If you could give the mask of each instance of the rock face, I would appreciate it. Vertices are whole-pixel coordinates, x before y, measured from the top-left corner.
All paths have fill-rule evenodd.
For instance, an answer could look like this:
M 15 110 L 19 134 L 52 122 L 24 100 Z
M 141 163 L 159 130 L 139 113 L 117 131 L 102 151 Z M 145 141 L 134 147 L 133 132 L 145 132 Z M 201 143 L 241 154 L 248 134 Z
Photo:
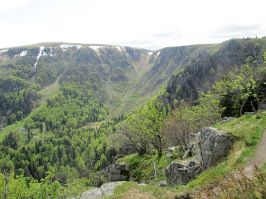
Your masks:
M 82 193 L 80 199 L 101 199 L 107 196 L 108 196 L 112 195 L 115 188 L 120 185 L 124 183 L 124 181 L 120 181 L 116 182 L 111 182 L 103 184 L 100 188 L 93 188 L 87 191 Z
M 129 180 L 129 175 L 130 177 L 129 170 L 129 169 L 127 165 L 125 164 L 119 163 L 115 163 L 106 168 L 105 173 L 107 176 L 108 177 L 108 181 L 112 182 L 119 181 L 125 181 Z
M 219 160 L 227 155 L 232 147 L 233 141 L 232 137 L 222 131 L 218 131 L 218 130 L 214 128 L 209 127 L 201 130 L 196 137 L 196 159 L 198 159 L 201 163 L 204 169 L 206 169 L 210 167 L 210 166 L 214 166 Z
M 231 136 L 222 131 L 218 131 L 218 130 L 214 128 L 209 127 L 203 129 L 195 135 L 189 144 L 189 149 L 184 153 L 193 155 L 193 159 L 172 162 L 166 169 L 166 175 L 168 184 L 185 184 L 198 175 L 203 171 L 210 167 L 215 165 L 220 159 L 226 156 L 229 152 L 233 144 L 233 140 Z M 188 157 L 191 155 L 186 155 L 183 157 Z
M 195 178 L 198 174 L 202 172 L 202 168 L 198 161 L 193 160 L 189 160 L 191 161 L 181 162 L 173 162 L 166 168 L 166 172 L 167 182 L 169 184 L 175 185 L 173 184 L 184 184 L 188 183 L 191 179 Z

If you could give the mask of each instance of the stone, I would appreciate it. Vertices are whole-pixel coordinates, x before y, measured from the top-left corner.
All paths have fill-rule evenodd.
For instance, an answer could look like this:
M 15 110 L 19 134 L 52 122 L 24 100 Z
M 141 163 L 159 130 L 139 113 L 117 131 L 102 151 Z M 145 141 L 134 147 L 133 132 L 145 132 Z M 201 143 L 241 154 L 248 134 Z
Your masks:
M 123 163 L 114 163 L 105 169 L 105 174 L 107 175 L 108 179 L 108 181 L 112 182 L 119 181 L 128 181 L 130 176 L 130 171 L 127 165 Z
M 101 190 L 98 188 L 93 188 L 87 191 L 82 193 L 80 199 L 101 199 L 103 196 Z
M 168 185 L 166 180 L 163 180 L 159 182 L 158 185 L 160 187 L 166 187 Z
M 171 158 L 177 158 L 180 154 L 180 147 L 178 146 L 171 146 L 173 147 L 168 147 L 165 151 L 165 156 Z
M 236 117 L 224 117 L 223 120 L 223 122 L 227 122 L 235 118 Z
M 100 188 L 93 188 L 87 191 L 82 193 L 80 199 L 102 199 L 106 197 L 106 196 L 110 196 L 113 195 L 113 192 L 116 187 L 124 183 L 126 181 L 119 181 L 117 182 L 111 182 L 103 184 Z
M 198 175 L 202 172 L 202 168 L 200 164 L 200 163 L 195 160 L 190 160 L 186 161 L 177 161 L 170 163 L 170 164 L 166 169 L 165 171 L 167 179 L 167 183 L 172 185 L 179 184 L 185 184 L 187 183 Z
M 228 134 L 224 132 L 211 127 L 203 129 L 193 136 L 183 157 L 184 158 L 193 157 L 186 160 L 172 162 L 166 169 L 165 171 L 167 179 L 167 183 L 172 184 L 185 184 L 187 183 L 198 175 L 203 171 L 212 166 L 216 165 L 218 161 L 225 157 L 229 152 L 232 146 L 234 141 L 233 137 Z
M 201 130 L 195 138 L 195 141 L 196 145 L 194 151 L 197 160 L 200 161 L 204 168 L 205 169 L 215 165 L 220 159 L 226 156 L 229 152 L 233 144 L 233 138 L 228 134 L 222 131 L 217 130 L 216 128 L 209 127 Z

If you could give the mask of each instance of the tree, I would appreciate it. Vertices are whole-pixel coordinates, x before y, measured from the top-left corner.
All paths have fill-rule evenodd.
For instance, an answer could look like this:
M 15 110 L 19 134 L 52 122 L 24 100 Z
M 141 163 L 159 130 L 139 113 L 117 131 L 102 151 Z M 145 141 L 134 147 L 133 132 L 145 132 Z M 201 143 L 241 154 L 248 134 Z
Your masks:
M 220 97 L 215 94 L 210 92 L 201 93 L 196 105 L 192 106 L 187 103 L 183 101 L 176 103 L 176 108 L 166 119 L 163 126 L 162 131 L 164 146 L 172 146 L 179 145 L 183 152 L 187 149 L 190 137 L 191 134 L 202 128 L 213 124 L 221 119 L 222 108 L 219 107 Z
M 129 143 L 132 148 L 140 155 L 142 155 L 148 152 L 150 146 L 152 146 L 158 151 L 159 155 L 162 154 L 162 141 L 161 128 L 162 124 L 167 112 L 165 107 L 163 108 L 158 98 L 154 97 L 144 106 L 137 111 L 132 114 L 125 120 L 120 127 L 120 132 L 124 135 L 126 139 Z
M 18 148 L 19 144 L 19 138 L 14 132 L 10 132 L 4 139 L 3 141 L 3 145 L 9 147 L 10 147 L 16 150 Z
M 242 67 L 236 68 L 232 71 L 222 80 L 215 84 L 213 91 L 215 94 L 222 97 L 221 102 L 221 107 L 226 107 L 222 115 L 225 116 L 240 116 L 246 111 L 254 111 L 254 109 L 257 109 L 257 104 L 258 102 L 257 95 L 255 92 L 256 84 L 256 80 L 254 74 L 257 69 L 248 65 L 243 65 Z
M 4 176 L 4 182 L 5 182 L 3 195 L 3 199 L 7 199 L 8 194 L 9 190 L 9 184 L 10 174 L 13 168 L 13 164 L 9 157 L 10 156 L 7 156 L 3 158 L 0 161 L 0 170 L 2 174 L 3 172 Z
M 168 116 L 165 120 L 163 125 L 162 132 L 162 138 L 164 146 L 165 147 L 170 146 L 174 146 L 179 145 L 184 153 L 188 145 L 189 139 L 189 135 L 195 130 L 195 126 L 194 123 L 190 122 L 189 117 L 188 111 L 189 105 L 183 101 L 181 101 L 178 105 L 177 103 L 177 108 L 170 114 Z

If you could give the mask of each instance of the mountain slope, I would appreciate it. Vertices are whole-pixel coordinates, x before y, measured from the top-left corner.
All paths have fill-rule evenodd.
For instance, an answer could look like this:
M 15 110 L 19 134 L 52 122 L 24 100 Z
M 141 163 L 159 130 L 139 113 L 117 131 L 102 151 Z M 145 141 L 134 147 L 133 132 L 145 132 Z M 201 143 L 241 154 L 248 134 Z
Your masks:
M 61 191 L 66 198 L 70 196 L 66 189 L 72 186 L 73 179 L 83 190 L 88 186 L 99 186 L 103 180 L 98 176 L 98 172 L 110 165 L 121 155 L 130 153 L 124 145 L 120 144 L 122 137 L 117 130 L 121 121 L 128 117 L 131 124 L 137 121 L 135 127 L 137 138 L 147 139 L 142 128 L 148 128 L 148 139 L 152 137 L 153 133 L 159 133 L 161 124 L 165 116 L 170 110 L 168 104 L 173 108 L 176 100 L 194 101 L 201 91 L 207 91 L 218 80 L 222 78 L 232 69 L 247 62 L 255 67 L 264 61 L 263 54 L 266 48 L 266 39 L 252 39 L 250 40 L 232 40 L 219 44 L 164 48 L 154 52 L 143 49 L 116 46 L 56 43 L 46 43 L 29 46 L 0 50 L 0 125 L 5 127 L 0 134 L 0 168 L 3 173 L 9 172 L 29 177 L 34 185 L 34 179 L 43 180 L 50 186 L 48 177 L 53 178 L 52 182 L 59 182 L 65 191 Z M 150 144 L 145 143 L 149 152 L 153 149 Z M 169 159 L 164 159 L 161 165 L 163 168 Z M 163 114 L 156 118 L 156 114 L 162 113 L 157 109 L 163 109 Z M 142 162 L 152 165 L 152 159 Z M 140 106 L 141 114 L 135 114 Z M 150 169 L 146 174 L 150 174 L 154 170 Z M 262 93 L 265 86 L 261 85 Z M 159 97 L 155 94 L 160 90 Z M 128 116 L 135 110 L 132 117 Z M 158 145 L 155 141 L 153 147 Z
M 182 99 L 184 98 L 192 100 L 197 98 L 198 90 L 202 91 L 207 90 L 218 79 L 224 76 L 233 66 L 245 63 L 248 57 L 260 63 L 262 62 L 262 54 L 266 48 L 265 45 L 266 39 L 251 39 L 231 40 L 220 44 L 204 45 L 198 45 L 179 47 L 164 48 L 153 52 L 143 49 L 117 46 L 78 44 L 52 43 L 45 43 L 22 47 L 1 50 L 0 55 L 0 77 L 13 76 L 26 80 L 30 84 L 37 84 L 41 88 L 49 85 L 56 81 L 59 75 L 64 72 L 59 82 L 76 82 L 81 83 L 85 81 L 90 81 L 94 88 L 98 98 L 108 105 L 110 113 L 115 116 L 125 113 L 143 104 L 152 95 L 160 90 L 163 85 L 167 88 L 165 100 L 172 104 L 174 99 Z M 11 109 L 9 112 L 14 113 Z

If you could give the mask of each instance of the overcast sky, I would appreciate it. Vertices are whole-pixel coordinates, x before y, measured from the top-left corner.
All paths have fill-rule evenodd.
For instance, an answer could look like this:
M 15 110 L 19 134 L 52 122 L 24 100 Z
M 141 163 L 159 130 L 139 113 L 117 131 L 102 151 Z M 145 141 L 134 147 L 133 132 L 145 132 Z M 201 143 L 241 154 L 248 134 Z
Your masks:
M 266 35 L 266 0 L 190 0 L 0 0 L 0 48 L 43 42 L 54 42 L 58 41 L 84 43 L 112 44 L 117 45 L 125 45 L 152 49 L 156 49 L 167 46 L 175 46 L 204 43 L 214 43 L 237 37 L 253 37 Z

